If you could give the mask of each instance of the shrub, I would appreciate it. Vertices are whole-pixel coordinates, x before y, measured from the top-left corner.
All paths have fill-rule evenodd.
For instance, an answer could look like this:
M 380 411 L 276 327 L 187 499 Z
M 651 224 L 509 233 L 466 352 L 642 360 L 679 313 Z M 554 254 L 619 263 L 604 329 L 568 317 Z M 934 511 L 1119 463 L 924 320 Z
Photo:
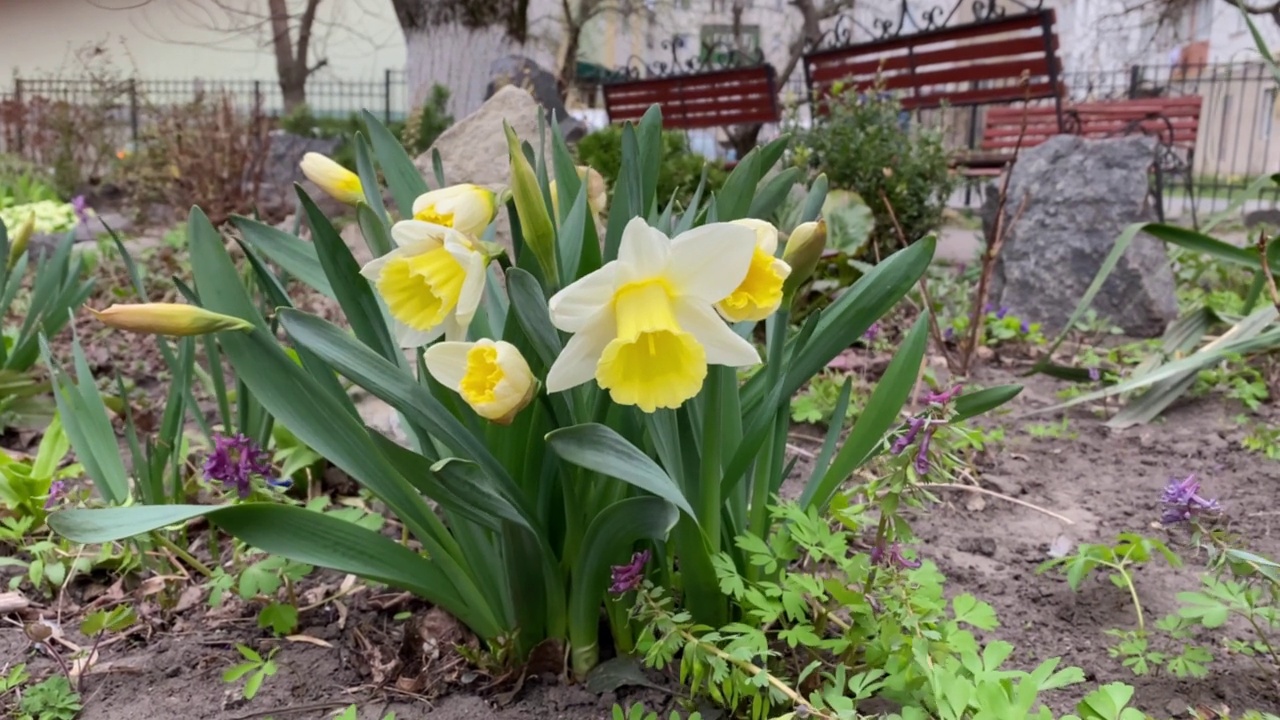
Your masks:
M 940 132 L 924 128 L 912 128 L 899 100 L 885 93 L 838 92 L 830 101 L 830 112 L 826 120 L 807 134 L 806 141 L 833 187 L 852 190 L 865 199 L 875 219 L 870 242 L 862 257 L 883 258 L 904 244 L 884 201 L 889 203 L 907 241 L 912 243 L 940 224 L 947 199 L 956 186 L 956 180 L 949 171 L 947 155 Z
M 706 192 L 717 192 L 722 186 L 729 173 L 719 162 L 709 162 L 701 155 L 690 151 L 686 136 L 679 132 L 665 130 L 662 134 L 662 160 L 657 181 L 657 196 L 663 204 L 675 194 L 680 200 L 682 205 L 686 204 L 699 183 L 704 166 L 708 172 Z M 604 176 L 610 187 L 614 187 L 622 165 L 622 127 L 614 125 L 587 135 L 576 145 L 579 162 L 596 170 Z
M 46 201 L 61 201 L 59 195 L 52 183 L 53 177 L 33 163 L 15 155 L 0 154 L 0 210 L 15 206 Z

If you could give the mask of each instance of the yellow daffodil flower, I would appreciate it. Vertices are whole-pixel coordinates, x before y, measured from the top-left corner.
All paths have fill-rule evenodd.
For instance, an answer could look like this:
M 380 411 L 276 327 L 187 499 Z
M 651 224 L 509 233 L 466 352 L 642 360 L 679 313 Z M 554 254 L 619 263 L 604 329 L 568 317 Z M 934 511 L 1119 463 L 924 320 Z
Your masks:
M 240 318 L 216 313 L 191 305 L 171 303 L 143 303 L 137 304 L 113 305 L 101 311 L 89 308 L 90 312 L 102 323 L 112 328 L 141 333 L 182 337 L 234 330 L 247 331 L 253 328 L 253 324 Z
M 428 192 L 415 199 L 412 210 L 414 219 L 453 228 L 470 236 L 479 237 L 497 214 L 496 194 L 486 188 L 472 184 L 459 184 Z
M 589 208 L 593 214 L 602 214 L 605 210 L 607 202 L 607 188 L 606 183 L 602 175 L 594 169 L 587 166 L 577 166 L 577 172 L 579 179 L 587 184 L 587 199 Z M 549 184 L 549 191 L 552 202 L 554 214 L 558 222 L 560 215 L 560 207 L 556 180 L 551 180 Z
M 671 239 L 636 217 L 624 228 L 617 259 L 559 291 L 549 302 L 552 321 L 562 331 L 574 333 L 549 371 L 546 384 L 549 392 L 563 391 L 594 379 L 621 405 L 635 405 L 647 413 L 660 408 L 676 408 L 699 392 L 710 364 L 737 367 L 759 364 L 758 351 L 717 317 L 712 305 L 739 287 L 749 268 L 756 243 L 754 233 L 745 226 L 719 222 L 691 230 Z
M 756 322 L 766 318 L 777 310 L 783 300 L 783 285 L 791 270 L 787 263 L 775 257 L 778 243 L 778 231 L 771 223 L 755 219 L 741 219 L 732 223 L 751 229 L 755 233 L 756 243 L 749 269 L 739 286 L 717 303 L 716 308 L 724 318 L 732 322 Z
M 444 342 L 433 345 L 424 352 L 425 367 L 435 380 L 458 393 L 478 415 L 499 424 L 508 425 L 519 412 L 530 403 L 536 394 L 537 383 L 525 359 L 515 346 L 507 342 L 482 339 L 476 342 Z
M 395 323 L 395 335 L 401 347 L 417 347 L 428 343 L 443 335 L 449 340 L 463 340 L 483 294 L 487 259 L 470 237 L 454 229 L 417 220 L 406 220 L 394 224 L 390 233 L 398 248 L 364 266 L 360 272 L 372 282 L 385 303 Z
M 310 152 L 305 154 L 300 164 L 300 169 L 305 177 L 334 199 L 346 204 L 355 205 L 365 199 L 360 177 L 323 154 Z

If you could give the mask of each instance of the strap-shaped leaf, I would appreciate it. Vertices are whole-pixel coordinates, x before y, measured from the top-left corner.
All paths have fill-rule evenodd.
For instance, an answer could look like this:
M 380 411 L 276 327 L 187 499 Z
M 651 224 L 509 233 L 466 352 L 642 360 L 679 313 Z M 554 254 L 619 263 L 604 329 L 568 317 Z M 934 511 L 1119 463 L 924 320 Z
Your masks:
M 239 230 L 244 241 L 292 276 L 331 299 L 337 299 L 320 263 L 315 246 L 295 236 L 251 219 L 237 216 L 232 218 L 233 225 Z
M 427 184 L 400 142 L 373 114 L 365 109 L 362 116 L 373 150 L 402 218 L 412 217 L 412 206 L 417 197 L 429 191 Z
M 567 462 L 621 480 L 664 499 L 696 520 L 696 515 L 675 481 L 653 460 L 612 429 L 603 425 L 588 423 L 560 429 L 548 434 L 547 441 L 555 452 Z

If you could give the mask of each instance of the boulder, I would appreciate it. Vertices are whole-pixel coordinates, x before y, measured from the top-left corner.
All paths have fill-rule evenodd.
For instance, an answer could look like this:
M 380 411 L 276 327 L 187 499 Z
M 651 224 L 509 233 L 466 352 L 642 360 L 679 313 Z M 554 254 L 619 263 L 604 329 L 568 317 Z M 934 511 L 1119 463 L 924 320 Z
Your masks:
M 531 59 L 518 55 L 509 55 L 493 61 L 490 66 L 490 80 L 486 92 L 486 99 L 492 97 L 500 88 L 511 85 L 528 91 L 540 106 L 545 109 L 548 127 L 553 117 L 558 121 L 562 133 L 568 142 L 575 142 L 586 134 L 587 129 L 585 124 L 569 115 L 564 105 L 555 75 Z
M 296 201 L 293 184 L 298 181 L 326 215 L 331 217 L 348 212 L 348 208 L 329 197 L 317 187 L 305 179 L 298 165 L 306 153 L 315 152 L 329 156 L 333 155 L 341 141 L 336 138 L 317 138 L 300 136 L 282 131 L 273 131 L 271 135 L 258 194 L 258 213 L 269 218 L 285 217 L 295 209 Z
M 1157 218 L 1148 190 L 1148 175 L 1155 151 L 1155 138 L 1136 136 L 1098 141 L 1063 134 L 1022 153 L 1011 171 L 1004 214 L 1005 240 L 993 276 L 990 300 L 1030 322 L 1040 322 L 1050 331 L 1062 330 L 1124 228 L 1134 222 L 1151 222 Z M 1175 281 L 1165 246 L 1150 236 L 1138 235 L 1122 257 L 1091 305 L 1098 313 L 1131 336 L 1150 337 L 1160 335 L 1177 315 Z M 989 186 L 982 218 L 988 243 L 992 240 L 998 203 L 998 184 Z
M 428 178 L 433 178 L 432 153 L 438 150 L 448 184 L 473 183 L 498 191 L 509 184 L 510 165 L 503 123 L 508 123 L 522 140 L 537 143 L 539 106 L 530 93 L 511 84 L 500 88 L 475 112 L 442 133 L 432 146 L 415 160 L 416 168 Z M 510 227 L 506 213 L 500 213 L 495 240 L 510 249 Z

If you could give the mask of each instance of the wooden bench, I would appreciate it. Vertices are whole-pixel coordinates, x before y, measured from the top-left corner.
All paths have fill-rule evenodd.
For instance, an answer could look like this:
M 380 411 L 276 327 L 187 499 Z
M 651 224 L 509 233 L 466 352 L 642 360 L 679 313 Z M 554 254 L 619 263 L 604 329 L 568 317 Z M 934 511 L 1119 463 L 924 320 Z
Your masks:
M 827 100 L 837 87 L 859 93 L 878 90 L 896 92 L 907 111 L 951 106 L 975 106 L 1012 104 L 1030 100 L 1053 99 L 1055 110 L 1062 110 L 1061 64 L 1057 57 L 1058 41 L 1054 28 L 1056 20 L 1053 10 L 1041 10 L 863 43 L 812 51 L 804 56 L 805 79 L 816 114 L 827 114 Z M 1061 112 L 1054 115 L 1061 127 Z
M 767 63 L 752 66 L 673 76 L 638 79 L 629 78 L 607 82 L 603 87 L 605 106 L 611 122 L 638 121 L 653 104 L 660 105 L 664 128 L 687 130 L 745 124 L 776 122 L 781 118 L 774 68 Z
M 1187 181 L 1188 193 L 1192 190 L 1192 171 L 1203 99 L 1200 95 L 1091 102 L 1066 106 L 1062 111 L 1064 132 L 1094 139 L 1102 139 L 1140 133 L 1157 138 L 1157 153 L 1153 161 L 1154 193 L 1158 212 L 1163 218 L 1163 191 L 1168 175 L 1183 175 Z M 1049 106 L 1021 108 L 993 108 L 988 110 L 978 151 L 969 155 L 964 175 L 972 177 L 1000 175 L 1007 163 L 1007 156 L 1018 144 L 1021 135 L 1021 148 L 1025 150 L 1040 144 L 1056 134 L 1056 108 Z

